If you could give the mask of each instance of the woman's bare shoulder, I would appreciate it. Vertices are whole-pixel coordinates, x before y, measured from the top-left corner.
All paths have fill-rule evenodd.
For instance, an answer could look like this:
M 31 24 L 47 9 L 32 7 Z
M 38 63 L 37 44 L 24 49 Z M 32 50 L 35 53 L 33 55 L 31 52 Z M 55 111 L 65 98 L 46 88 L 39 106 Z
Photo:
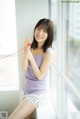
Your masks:
M 47 53 L 55 54 L 54 53 L 54 49 L 52 48 L 48 48 L 46 52 Z

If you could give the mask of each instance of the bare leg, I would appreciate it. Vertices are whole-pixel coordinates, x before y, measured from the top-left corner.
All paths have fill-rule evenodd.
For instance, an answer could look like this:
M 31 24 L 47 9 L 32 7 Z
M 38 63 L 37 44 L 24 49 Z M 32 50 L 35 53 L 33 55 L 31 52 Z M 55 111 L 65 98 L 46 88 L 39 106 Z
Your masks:
M 29 115 L 26 119 L 32 119 L 33 115 L 33 113 Z
M 36 106 L 30 102 L 25 99 L 21 102 L 21 103 L 16 109 L 9 117 L 8 119 L 24 119 L 30 115 L 36 108 Z

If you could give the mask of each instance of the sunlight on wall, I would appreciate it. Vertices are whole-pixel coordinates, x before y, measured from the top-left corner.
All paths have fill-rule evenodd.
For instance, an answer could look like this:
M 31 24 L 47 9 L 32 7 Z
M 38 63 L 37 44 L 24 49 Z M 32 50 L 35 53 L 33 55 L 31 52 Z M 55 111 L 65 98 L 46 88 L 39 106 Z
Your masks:
M 0 40 L 1 38 L 0 43 L 0 59 L 3 57 L 7 57 L 6 56 L 11 54 L 17 51 L 17 42 L 16 27 L 15 11 L 15 0 L 3 0 L 1 1 L 0 2 Z M 17 55 L 13 55 L 15 56 L 11 56 L 6 58 L 2 60 L 0 60 L 0 89 L 1 89 L 2 91 L 3 87 L 7 87 L 3 89 L 8 89 L 6 90 L 11 89 L 8 87 L 15 87 L 19 88 L 18 73 L 18 59 Z

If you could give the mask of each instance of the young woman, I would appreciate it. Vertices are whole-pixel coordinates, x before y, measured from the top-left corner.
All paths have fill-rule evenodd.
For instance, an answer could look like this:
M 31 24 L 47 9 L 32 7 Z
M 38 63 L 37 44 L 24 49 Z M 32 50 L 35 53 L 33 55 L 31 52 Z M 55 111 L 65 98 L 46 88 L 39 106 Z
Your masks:
M 54 58 L 54 54 L 53 50 L 51 46 L 52 46 L 54 32 L 53 27 L 53 22 L 49 19 L 45 19 L 46 18 L 39 20 L 39 21 L 36 25 L 34 29 L 33 40 L 31 46 L 30 45 L 31 41 L 28 39 L 27 38 L 24 44 L 24 49 L 23 60 L 22 65 L 23 63 L 23 69 L 25 73 L 25 81 L 23 89 L 24 94 L 23 98 L 24 98 L 16 109 L 9 117 L 9 119 L 32 119 L 32 114 L 35 109 L 40 105 L 42 104 L 42 105 L 46 106 L 47 102 L 47 78 L 48 80 L 47 75 L 48 69 L 49 69 L 52 63 Z

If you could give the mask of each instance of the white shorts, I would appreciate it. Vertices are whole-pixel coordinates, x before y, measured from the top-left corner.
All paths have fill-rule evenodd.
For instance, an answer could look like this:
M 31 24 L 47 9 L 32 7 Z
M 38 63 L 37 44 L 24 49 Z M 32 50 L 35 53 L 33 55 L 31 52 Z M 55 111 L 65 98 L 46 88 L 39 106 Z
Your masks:
M 20 102 L 25 99 L 32 103 L 38 107 L 44 106 L 48 105 L 46 106 L 51 105 L 50 103 L 49 94 L 46 93 L 42 94 L 26 94 L 23 92 L 21 92 L 20 101 Z

